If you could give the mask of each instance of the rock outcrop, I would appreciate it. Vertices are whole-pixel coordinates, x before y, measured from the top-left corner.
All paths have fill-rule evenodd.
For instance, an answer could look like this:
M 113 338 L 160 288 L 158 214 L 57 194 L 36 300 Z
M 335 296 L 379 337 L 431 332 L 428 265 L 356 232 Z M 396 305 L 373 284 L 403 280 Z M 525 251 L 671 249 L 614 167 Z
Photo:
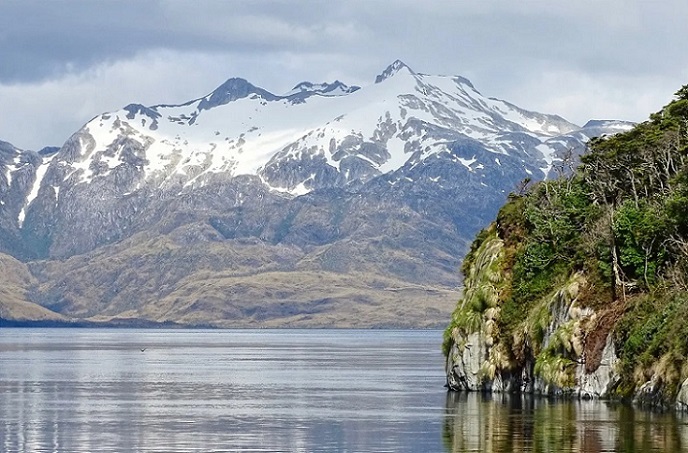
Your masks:
M 491 233 L 474 254 L 473 263 L 467 273 L 463 299 L 454 314 L 452 325 L 447 331 L 446 352 L 447 387 L 451 390 L 526 393 L 545 395 L 570 395 L 582 398 L 604 398 L 609 396 L 618 382 L 617 358 L 610 332 L 602 338 L 603 348 L 594 348 L 591 342 L 600 342 L 595 330 L 600 327 L 600 313 L 580 305 L 578 297 L 580 288 L 585 282 L 582 275 L 576 274 L 537 303 L 516 331 L 517 338 L 508 339 L 524 353 L 516 361 L 506 349 L 505 342 L 499 324 L 503 321 L 499 293 L 503 288 L 504 243 L 493 228 Z M 550 353 L 557 347 L 568 352 L 563 358 Z
M 464 262 L 465 290 L 445 333 L 444 351 L 447 356 L 447 384 L 450 389 L 530 393 L 558 396 L 622 399 L 644 407 L 685 409 L 688 398 L 688 233 L 688 137 L 685 127 L 688 118 L 688 85 L 676 93 L 677 99 L 628 132 L 592 140 L 577 169 L 572 166 L 558 177 L 542 181 L 511 195 L 491 225 L 478 234 Z
M 676 408 L 679 410 L 688 412 L 688 378 L 682 384 L 678 393 L 676 400 Z

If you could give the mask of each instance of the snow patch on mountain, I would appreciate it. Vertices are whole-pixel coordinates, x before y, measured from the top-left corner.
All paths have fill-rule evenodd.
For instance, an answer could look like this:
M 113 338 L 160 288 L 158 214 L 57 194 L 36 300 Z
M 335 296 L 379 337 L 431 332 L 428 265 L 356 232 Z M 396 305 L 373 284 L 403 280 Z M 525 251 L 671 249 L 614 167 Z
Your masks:
M 133 169 L 141 178 L 136 187 L 147 186 L 152 189 L 182 191 L 202 186 L 215 177 L 257 176 L 272 189 L 293 196 L 299 196 L 319 188 L 360 184 L 410 165 L 418 165 L 430 156 L 446 153 L 458 143 L 476 146 L 496 155 L 520 155 L 524 160 L 524 168 L 539 168 L 547 175 L 563 150 L 586 139 L 585 130 L 557 116 L 527 111 L 507 102 L 483 96 L 468 79 L 458 76 L 438 76 L 416 73 L 398 59 L 384 70 L 371 85 L 360 87 L 347 85 L 339 81 L 328 83 L 301 82 L 281 97 L 240 78 L 229 79 L 210 94 L 183 104 L 146 106 L 131 104 L 119 111 L 103 114 L 93 119 L 76 134 L 78 150 L 65 157 L 63 151 L 53 156 L 64 168 L 64 183 L 89 184 L 97 178 L 106 178 L 120 167 Z M 461 162 L 472 172 L 484 172 L 496 160 L 466 155 Z M 591 121 L 589 130 L 604 129 L 607 125 Z M 626 126 L 609 124 L 621 130 Z
M 12 175 L 13 171 L 15 171 L 20 168 L 24 165 L 21 158 L 21 154 L 17 154 L 12 161 L 10 165 L 7 165 L 5 175 L 5 179 L 7 183 L 7 188 L 11 187 L 13 177 Z
M 41 184 L 50 164 L 50 161 L 45 161 L 37 168 L 36 173 L 35 179 L 33 183 L 30 191 L 22 208 L 19 213 L 18 218 L 18 224 L 21 229 L 24 222 L 26 214 L 26 210 L 30 204 L 38 195 Z

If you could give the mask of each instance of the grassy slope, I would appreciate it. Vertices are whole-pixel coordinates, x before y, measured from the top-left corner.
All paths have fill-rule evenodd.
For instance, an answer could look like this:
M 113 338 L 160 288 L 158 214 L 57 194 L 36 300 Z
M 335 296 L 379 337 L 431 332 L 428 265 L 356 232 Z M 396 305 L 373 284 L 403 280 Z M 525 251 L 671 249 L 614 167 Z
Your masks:
M 14 258 L 4 254 L 0 254 L 0 268 L 2 271 L 2 279 L 0 282 L 0 319 L 22 321 L 22 320 L 45 321 L 63 321 L 67 319 L 64 316 L 60 315 L 30 301 L 28 294 L 32 287 L 36 285 L 36 281 L 29 271 L 26 265 L 20 262 Z
M 400 278 L 383 274 L 377 266 L 366 258 L 367 248 L 365 244 L 347 250 L 359 250 L 359 254 L 341 256 L 331 246 L 304 250 L 294 246 L 272 245 L 255 239 L 227 240 L 209 235 L 207 241 L 187 246 L 176 231 L 168 235 L 139 234 L 121 243 L 101 248 L 90 254 L 76 256 L 62 262 L 52 261 L 33 263 L 33 270 L 40 280 L 39 291 L 42 303 L 48 307 L 76 318 L 104 322 L 119 319 L 142 319 L 160 322 L 170 321 L 188 325 L 203 325 L 223 327 L 440 327 L 453 308 L 459 293 L 445 286 L 411 285 Z M 387 253 L 389 259 L 407 266 L 423 266 L 411 257 L 397 255 L 401 252 L 394 250 Z

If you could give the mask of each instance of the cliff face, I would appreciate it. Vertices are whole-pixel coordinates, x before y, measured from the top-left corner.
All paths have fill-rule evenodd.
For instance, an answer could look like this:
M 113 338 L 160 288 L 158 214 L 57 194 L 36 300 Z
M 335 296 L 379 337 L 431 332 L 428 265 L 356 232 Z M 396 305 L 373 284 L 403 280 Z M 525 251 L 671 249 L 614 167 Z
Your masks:
M 493 225 L 482 243 L 472 253 L 473 262 L 468 266 L 464 294 L 445 333 L 445 345 L 447 385 L 450 390 L 520 393 L 555 396 L 570 396 L 586 399 L 627 397 L 623 384 L 634 379 L 645 379 L 634 386 L 630 395 L 635 403 L 644 406 L 674 406 L 680 410 L 688 410 L 688 378 L 681 374 L 679 392 L 672 393 L 670 386 L 679 376 L 667 376 L 667 368 L 686 370 L 685 363 L 668 364 L 669 358 L 663 357 L 641 376 L 623 376 L 627 372 L 617 350 L 615 340 L 622 316 L 618 308 L 586 306 L 583 297 L 590 284 L 583 273 L 576 272 L 556 285 L 520 316 L 520 322 L 514 324 L 513 313 L 505 313 L 503 298 L 514 282 L 508 266 L 504 243 Z M 640 367 L 632 369 L 637 374 Z
M 473 255 L 474 261 L 469 267 L 463 299 L 454 313 L 446 338 L 447 353 L 447 385 L 453 390 L 537 393 L 550 395 L 573 394 L 584 398 L 607 397 L 620 379 L 616 366 L 618 361 L 611 334 L 602 331 L 601 312 L 581 305 L 579 298 L 582 286 L 587 284 L 583 274 L 576 272 L 536 302 L 521 322 L 512 331 L 513 338 L 504 339 L 505 317 L 500 299 L 511 283 L 509 273 L 506 269 L 504 244 L 493 227 Z M 555 350 L 563 350 L 567 354 L 555 355 Z
M 505 270 L 506 254 L 504 244 L 493 226 L 473 255 L 474 260 L 468 269 L 463 299 L 455 311 L 446 337 L 447 383 L 451 390 L 517 392 L 553 395 L 571 394 L 584 398 L 609 397 L 619 381 L 618 360 L 610 332 L 605 329 L 604 312 L 580 305 L 581 287 L 587 284 L 583 273 L 575 273 L 537 301 L 512 332 L 513 338 L 504 338 L 505 323 L 511 322 L 505 316 L 500 298 L 511 282 L 509 272 Z
M 688 325 L 688 202 L 688 86 L 677 92 L 677 99 L 629 132 L 593 141 L 579 168 L 561 166 L 561 177 L 526 187 L 503 206 L 494 223 L 479 234 L 464 262 L 465 289 L 445 334 L 447 385 L 452 390 L 535 393 L 539 394 L 632 399 L 637 405 L 688 408 Z

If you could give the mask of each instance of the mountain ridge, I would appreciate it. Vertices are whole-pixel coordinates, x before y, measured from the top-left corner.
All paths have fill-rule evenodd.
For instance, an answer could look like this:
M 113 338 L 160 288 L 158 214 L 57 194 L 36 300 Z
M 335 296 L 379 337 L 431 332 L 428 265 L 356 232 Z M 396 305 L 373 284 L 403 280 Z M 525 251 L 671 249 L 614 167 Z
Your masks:
M 468 80 L 458 76 L 433 76 L 414 72 L 400 61 L 383 70 L 384 79 L 365 87 L 350 87 L 342 83 L 297 85 L 301 92 L 278 96 L 243 79 L 231 78 L 207 95 L 182 104 L 128 105 L 121 110 L 98 115 L 73 134 L 57 152 L 34 153 L 6 145 L 0 152 L 0 250 L 27 261 L 38 282 L 32 293 L 36 301 L 66 316 L 99 319 L 139 316 L 148 321 L 173 322 L 203 292 L 179 290 L 196 284 L 170 270 L 173 264 L 218 286 L 217 296 L 188 320 L 205 325 L 279 325 L 292 306 L 306 307 L 289 322 L 312 326 L 327 318 L 327 325 L 410 325 L 434 307 L 431 300 L 415 305 L 417 292 L 442 295 L 436 319 L 422 325 L 440 325 L 460 282 L 456 271 L 472 234 L 486 224 L 508 194 L 526 177 L 538 180 L 550 175 L 569 154 L 579 155 L 592 133 L 557 116 L 537 113 L 481 95 Z M 261 296 L 267 306 L 276 301 L 280 307 L 269 320 L 254 309 L 226 312 L 222 304 L 254 304 L 234 299 L 236 285 L 260 288 L 258 282 L 277 271 L 287 273 L 302 285 L 287 292 L 274 288 Z M 161 295 L 154 287 L 137 303 L 134 295 L 102 291 L 97 287 L 122 287 L 121 275 L 129 275 L 131 285 L 144 284 L 125 269 L 143 266 L 141 273 L 171 291 Z M 326 310 L 313 318 L 314 300 L 327 299 L 328 287 L 341 287 L 343 280 L 352 286 L 338 295 L 335 312 L 343 313 L 348 299 L 354 308 L 340 321 Z M 384 302 L 377 322 L 352 318 L 377 297 Z M 382 288 L 392 288 L 412 316 L 411 320 L 396 319 L 388 292 Z M 203 268 L 203 259 L 191 250 L 202 245 L 228 268 Z M 630 126 L 621 121 L 611 127 L 593 122 L 595 132 L 612 133 Z M 166 316 L 152 306 L 171 294 L 184 294 L 170 302 Z M 250 262 L 254 256 L 256 265 L 226 276 L 228 269 Z M 121 248 L 158 257 L 145 261 Z M 289 255 L 282 267 L 274 268 L 273 258 Z M 83 273 L 90 265 L 101 280 Z M 320 278 L 323 283 L 319 291 L 312 283 Z M 119 268 L 109 262 L 119 255 Z M 192 258 L 200 268 L 184 264 Z M 417 285 L 404 296 L 409 284 Z M 159 272 L 170 272 L 168 281 Z

